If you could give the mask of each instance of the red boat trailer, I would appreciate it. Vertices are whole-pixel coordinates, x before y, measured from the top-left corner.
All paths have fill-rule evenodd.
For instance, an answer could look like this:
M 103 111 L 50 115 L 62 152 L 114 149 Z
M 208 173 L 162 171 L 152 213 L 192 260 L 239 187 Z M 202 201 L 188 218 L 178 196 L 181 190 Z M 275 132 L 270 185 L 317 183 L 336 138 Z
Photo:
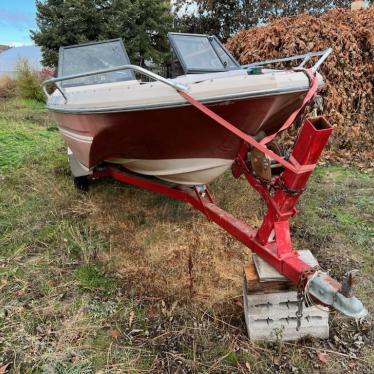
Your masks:
M 186 202 L 202 212 L 208 219 L 213 221 L 275 268 L 298 286 L 300 299 L 304 300 L 303 291 L 308 283 L 308 291 L 318 303 L 331 306 L 345 314 L 357 318 L 364 317 L 367 313 L 361 302 L 352 295 L 352 275 L 348 272 L 342 284 L 316 268 L 312 268 L 299 257 L 298 251 L 294 249 L 291 240 L 289 219 L 297 214 L 296 205 L 332 132 L 332 128 L 323 117 L 304 120 L 288 161 L 265 146 L 277 135 L 270 135 L 258 142 L 252 137 L 244 133 L 183 91 L 177 91 L 193 106 L 242 139 L 243 143 L 232 167 L 233 176 L 237 178 L 244 176 L 252 187 L 261 195 L 267 206 L 267 212 L 259 229 L 255 229 L 217 206 L 211 194 L 206 186 L 187 187 L 183 186 L 175 186 L 131 173 L 120 167 L 108 164 L 94 170 L 92 176 L 96 178 L 110 177 L 120 182 L 132 185 L 163 194 L 172 198 Z M 265 180 L 254 173 L 247 158 L 248 152 L 254 149 L 277 162 L 285 168 L 279 175 L 272 176 L 270 180 Z M 291 125 L 307 103 L 313 98 L 317 89 L 317 80 L 313 72 L 304 70 L 312 83 L 301 107 L 293 113 L 279 131 L 283 130 Z

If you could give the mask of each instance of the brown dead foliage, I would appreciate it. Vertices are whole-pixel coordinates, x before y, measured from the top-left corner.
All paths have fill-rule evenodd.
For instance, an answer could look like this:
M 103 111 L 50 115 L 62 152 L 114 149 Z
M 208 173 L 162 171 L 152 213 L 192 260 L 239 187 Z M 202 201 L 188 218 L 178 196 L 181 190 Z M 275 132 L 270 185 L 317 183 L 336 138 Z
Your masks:
M 240 31 L 228 42 L 227 46 L 238 59 L 241 64 L 245 64 L 268 59 L 279 58 L 314 51 L 323 50 L 329 47 L 333 47 L 333 52 L 322 66 L 321 71 L 326 83 L 320 94 L 324 97 L 324 113 L 335 128 L 329 148 L 325 154 L 326 159 L 352 164 L 362 167 L 374 167 L 374 154 L 373 150 L 374 132 L 374 102 L 373 98 L 374 86 L 374 7 L 365 10 L 353 11 L 341 9 L 334 9 L 319 17 L 303 14 L 290 18 L 280 18 L 263 27 L 258 27 Z
M 0 99 L 6 99 L 14 97 L 16 94 L 16 81 L 7 76 L 1 74 L 0 79 Z

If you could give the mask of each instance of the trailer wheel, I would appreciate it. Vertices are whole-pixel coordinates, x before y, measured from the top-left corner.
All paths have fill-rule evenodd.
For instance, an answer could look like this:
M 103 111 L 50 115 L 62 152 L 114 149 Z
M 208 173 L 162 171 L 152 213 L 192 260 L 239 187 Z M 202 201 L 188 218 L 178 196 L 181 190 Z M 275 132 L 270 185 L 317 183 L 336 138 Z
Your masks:
M 81 191 L 86 192 L 89 190 L 89 180 L 87 176 L 80 176 L 78 177 L 73 177 L 74 186 L 79 190 Z

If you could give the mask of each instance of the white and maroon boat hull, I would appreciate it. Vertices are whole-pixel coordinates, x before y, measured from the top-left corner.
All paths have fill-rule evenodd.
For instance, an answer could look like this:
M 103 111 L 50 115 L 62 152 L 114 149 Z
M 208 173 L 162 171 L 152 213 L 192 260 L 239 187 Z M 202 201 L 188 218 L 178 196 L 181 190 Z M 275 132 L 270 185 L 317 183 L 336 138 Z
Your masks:
M 57 95 L 49 104 L 49 108 L 53 111 L 62 135 L 77 161 L 89 170 L 105 161 L 123 165 L 127 169 L 141 174 L 154 176 L 174 183 L 190 185 L 207 184 L 226 171 L 232 164 L 242 144 L 241 140 L 188 103 L 173 89 L 158 82 L 140 85 L 135 81 L 85 87 L 83 91 L 73 87 L 68 93 L 68 102 L 64 105 Z M 204 73 L 201 82 L 196 74 L 189 83 L 191 95 L 199 99 L 215 112 L 246 133 L 254 136 L 261 132 L 268 134 L 276 132 L 284 122 L 302 103 L 308 88 L 308 78 L 302 73 L 281 73 L 250 76 L 241 72 L 224 78 L 221 73 L 209 74 L 216 79 L 206 79 Z M 127 96 L 119 102 L 119 96 Z

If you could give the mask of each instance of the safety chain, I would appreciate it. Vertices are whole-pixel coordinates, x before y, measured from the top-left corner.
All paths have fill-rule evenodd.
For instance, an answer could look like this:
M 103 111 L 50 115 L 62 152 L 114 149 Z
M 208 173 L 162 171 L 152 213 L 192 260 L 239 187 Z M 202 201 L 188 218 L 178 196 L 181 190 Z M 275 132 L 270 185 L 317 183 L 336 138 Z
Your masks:
M 303 305 L 305 301 L 305 297 L 303 283 L 301 280 L 301 277 L 302 279 L 304 273 L 302 273 L 300 279 L 297 292 L 297 302 L 298 308 L 296 312 L 297 323 L 296 330 L 297 331 L 299 331 L 301 326 L 301 320 L 303 316 Z
M 281 174 L 277 180 L 278 188 L 284 191 L 290 195 L 295 196 L 301 195 L 305 190 L 305 188 L 299 189 L 292 189 L 287 187 L 282 176 Z
M 251 175 L 260 183 L 268 188 L 269 192 L 272 190 L 275 191 L 277 190 L 284 191 L 290 195 L 295 196 L 301 195 L 305 190 L 305 188 L 301 189 L 294 189 L 288 188 L 283 179 L 282 175 L 278 176 L 278 177 L 271 181 L 264 179 L 252 172 Z
M 299 331 L 301 326 L 301 320 L 303 316 L 303 309 L 304 303 L 306 307 L 311 306 L 307 304 L 305 296 L 305 291 L 304 293 L 306 283 L 309 277 L 315 273 L 318 269 L 318 265 L 314 267 L 303 271 L 300 275 L 300 277 L 297 290 L 297 300 L 298 308 L 296 312 L 297 323 L 296 330 L 297 331 Z

